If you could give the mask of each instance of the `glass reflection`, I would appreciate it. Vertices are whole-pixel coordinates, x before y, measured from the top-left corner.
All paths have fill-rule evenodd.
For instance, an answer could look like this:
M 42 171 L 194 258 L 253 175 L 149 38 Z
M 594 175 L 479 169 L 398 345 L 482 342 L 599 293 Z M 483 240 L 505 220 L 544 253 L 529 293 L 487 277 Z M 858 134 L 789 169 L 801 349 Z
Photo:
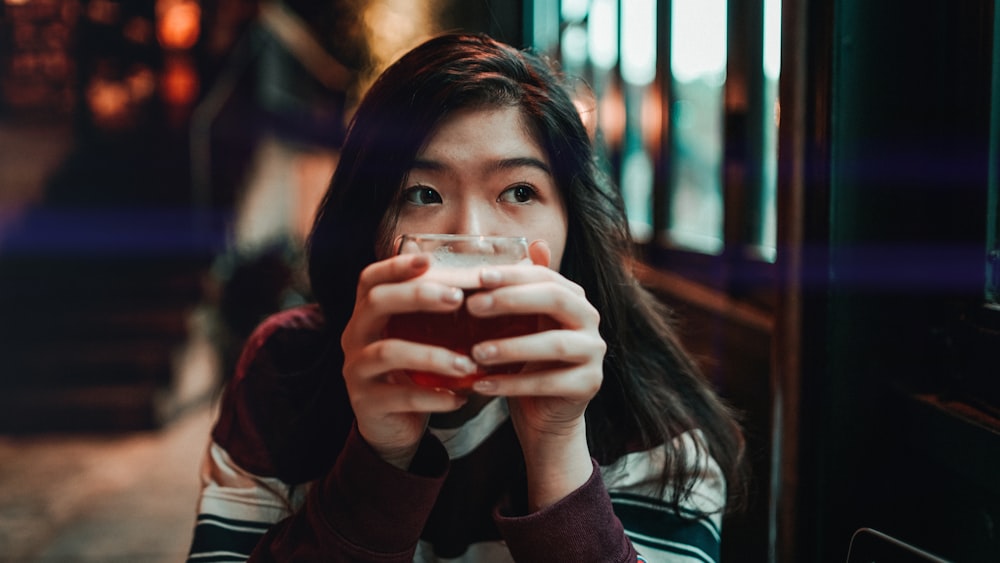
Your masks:
M 723 146 L 723 89 L 726 75 L 727 23 L 726 0 L 673 0 L 671 17 L 671 62 L 673 100 L 671 106 L 673 133 L 670 209 L 668 220 L 668 240 L 676 246 L 710 254 L 719 254 L 723 246 L 722 168 Z
M 763 42 L 764 106 L 761 110 L 766 112 L 763 127 L 763 153 L 760 210 L 760 229 L 754 242 L 757 246 L 759 258 L 769 262 L 774 262 L 776 257 L 776 225 L 777 205 L 776 201 L 777 181 L 777 135 L 780 119 L 780 103 L 778 95 L 778 88 L 781 66 L 781 0 L 764 0 Z

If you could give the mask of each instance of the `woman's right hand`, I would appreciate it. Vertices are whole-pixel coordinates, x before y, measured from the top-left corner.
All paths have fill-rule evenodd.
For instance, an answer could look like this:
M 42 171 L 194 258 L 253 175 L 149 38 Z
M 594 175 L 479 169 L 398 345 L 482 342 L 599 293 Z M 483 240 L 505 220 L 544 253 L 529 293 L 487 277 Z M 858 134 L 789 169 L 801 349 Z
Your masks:
M 425 432 L 430 413 L 456 411 L 467 399 L 446 389 L 429 388 L 413 384 L 402 369 L 421 369 L 445 375 L 464 376 L 473 373 L 476 367 L 470 358 L 443 348 L 384 337 L 385 327 L 391 315 L 413 311 L 450 312 L 462 307 L 463 297 L 461 289 L 418 278 L 430 265 L 427 254 L 404 254 L 371 264 L 360 274 L 354 311 L 342 334 L 341 343 L 344 353 L 343 375 L 360 434 L 382 458 L 400 468 L 407 469 Z

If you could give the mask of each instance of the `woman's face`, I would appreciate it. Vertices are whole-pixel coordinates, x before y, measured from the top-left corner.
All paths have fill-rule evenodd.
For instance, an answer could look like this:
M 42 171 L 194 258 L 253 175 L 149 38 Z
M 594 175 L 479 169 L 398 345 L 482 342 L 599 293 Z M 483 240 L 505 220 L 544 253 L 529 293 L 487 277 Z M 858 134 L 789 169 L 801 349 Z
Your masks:
M 550 267 L 558 270 L 566 243 L 567 219 L 563 200 L 552 174 L 548 156 L 530 133 L 517 107 L 458 110 L 447 118 L 431 136 L 404 180 L 401 209 L 389 241 L 404 233 L 426 233 L 524 236 L 528 241 L 545 240 L 551 251 Z

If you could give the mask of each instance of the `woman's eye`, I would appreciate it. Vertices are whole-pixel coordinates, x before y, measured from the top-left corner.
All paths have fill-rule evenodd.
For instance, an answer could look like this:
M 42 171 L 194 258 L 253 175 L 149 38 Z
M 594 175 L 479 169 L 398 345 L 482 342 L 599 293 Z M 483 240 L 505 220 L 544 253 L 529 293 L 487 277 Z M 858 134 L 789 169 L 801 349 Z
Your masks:
M 404 193 L 404 198 L 406 202 L 418 205 L 425 205 L 438 204 L 442 202 L 440 194 L 432 188 L 425 186 L 415 186 L 407 189 Z
M 513 203 L 526 203 L 535 199 L 537 194 L 533 188 L 525 184 L 521 184 L 509 188 L 502 192 L 498 200 L 501 201 Z

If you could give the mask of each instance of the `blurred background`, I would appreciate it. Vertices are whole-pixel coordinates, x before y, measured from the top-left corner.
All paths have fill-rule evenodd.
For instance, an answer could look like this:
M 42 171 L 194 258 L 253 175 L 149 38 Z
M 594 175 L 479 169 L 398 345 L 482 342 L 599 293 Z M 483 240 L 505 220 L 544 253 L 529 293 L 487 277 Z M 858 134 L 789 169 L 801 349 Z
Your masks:
M 571 76 L 604 167 L 622 190 L 636 247 L 640 277 L 675 310 L 682 336 L 718 389 L 744 415 L 753 483 L 745 511 L 727 518 L 722 542 L 725 561 L 844 561 L 853 530 L 869 525 L 957 561 L 994 561 L 1000 550 L 1000 304 L 1000 42 L 1000 10 L 989 0 L 512 0 L 0 0 L 0 561 L 183 561 L 193 527 L 200 461 L 220 391 L 250 330 L 266 315 L 311 299 L 302 267 L 304 238 L 332 172 L 354 106 L 381 69 L 421 40 L 448 30 L 480 31 L 551 56 Z

